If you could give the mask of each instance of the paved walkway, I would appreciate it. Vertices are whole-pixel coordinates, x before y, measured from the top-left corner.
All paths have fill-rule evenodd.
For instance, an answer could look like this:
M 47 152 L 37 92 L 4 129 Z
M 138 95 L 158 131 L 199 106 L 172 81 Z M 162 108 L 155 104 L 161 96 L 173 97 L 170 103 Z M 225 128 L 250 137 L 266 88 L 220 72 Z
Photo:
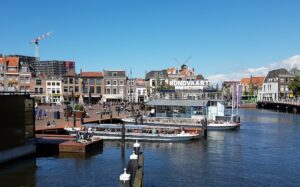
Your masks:
M 36 130 L 54 129 L 59 128 L 63 128 L 67 126 L 72 127 L 73 125 L 73 118 L 69 116 L 68 121 L 64 115 L 64 111 L 65 105 L 55 105 L 51 106 L 47 105 L 41 105 L 37 108 L 42 110 L 44 115 L 44 111 L 46 111 L 47 116 L 45 118 L 43 115 L 41 119 L 36 118 L 35 122 L 36 128 Z M 108 111 L 112 111 L 112 118 L 115 119 L 121 119 L 132 115 L 132 112 L 131 112 L 127 110 L 120 112 L 119 113 L 116 109 L 116 105 L 112 105 L 111 107 L 105 106 L 107 107 L 103 107 L 103 105 L 94 105 L 90 107 L 86 106 L 85 109 L 87 113 L 88 117 L 82 119 L 84 123 L 99 122 L 99 120 L 109 120 L 111 117 L 111 113 Z M 59 111 L 60 115 L 60 119 L 55 119 L 54 116 L 54 112 L 56 112 Z M 81 121 L 80 119 L 76 119 L 76 126 L 80 126 L 81 125 Z M 134 109 L 136 112 L 139 110 L 139 106 L 135 106 Z M 51 126 L 47 126 L 48 122 L 50 122 Z M 131 110 L 131 107 L 127 107 L 127 109 L 130 108 Z

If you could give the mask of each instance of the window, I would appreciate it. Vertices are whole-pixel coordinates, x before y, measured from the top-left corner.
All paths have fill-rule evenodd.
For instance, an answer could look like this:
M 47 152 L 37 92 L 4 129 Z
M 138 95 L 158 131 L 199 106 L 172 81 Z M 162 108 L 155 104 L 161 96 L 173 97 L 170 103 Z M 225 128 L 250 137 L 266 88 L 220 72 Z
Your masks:
M 73 92 L 73 87 L 69 87 L 69 92 Z
M 52 82 L 52 86 L 55 86 L 55 82 Z
M 41 80 L 40 79 L 36 79 L 36 85 L 41 85 Z
M 88 88 L 89 87 L 85 86 L 83 88 L 83 93 L 88 93 Z
M 117 94 L 117 89 L 115 87 L 113 90 L 113 94 Z
M 59 86 L 60 86 L 60 82 L 56 82 L 56 85 Z
M 25 77 L 25 83 L 30 83 L 30 77 Z
M 90 86 L 90 93 L 93 94 L 94 94 L 95 91 L 94 86 Z
M 30 92 L 30 87 L 28 85 L 26 88 L 26 92 Z
M 69 84 L 73 84 L 74 82 L 73 83 L 73 78 L 69 78 Z
M 66 85 L 64 88 L 64 92 L 68 92 L 68 87 Z
M 68 84 L 68 79 L 66 78 L 64 78 L 62 82 L 65 84 Z
M 138 90 L 138 95 L 141 95 L 141 90 Z
M 39 91 L 42 95 L 43 91 L 43 88 L 39 88 Z
M 89 82 L 90 85 L 94 85 L 95 84 L 95 80 L 94 79 L 90 79 Z
M 124 84 L 123 79 L 122 81 L 121 79 L 119 83 L 122 87 Z
M 115 86 L 117 85 L 117 81 L 114 80 L 113 83 L 114 87 Z
M 106 81 L 106 85 L 111 85 L 111 82 L 110 81 Z
M 106 94 L 110 94 L 110 89 L 108 87 L 106 90 Z
M 156 84 L 155 80 L 152 80 L 152 86 L 156 86 Z
M 283 92 L 284 90 L 284 85 L 281 85 L 280 87 L 280 91 Z
M 101 79 L 96 79 L 96 84 L 99 85 L 101 84 Z
M 87 79 L 83 79 L 82 83 L 83 81 L 83 85 L 87 85 Z
M 78 84 L 79 83 L 78 78 L 75 78 L 75 84 Z
M 38 88 L 35 88 L 35 94 L 38 94 L 39 90 L 38 92 Z M 21 87 L 21 89 L 22 89 L 22 88 Z
M 25 92 L 25 87 L 23 86 L 21 86 L 20 89 L 21 92 Z
M 47 93 L 51 93 L 51 88 L 47 88 Z
M 78 92 L 79 91 L 79 87 L 77 86 L 75 86 L 75 92 Z
M 283 83 L 284 82 L 284 78 L 281 78 L 280 81 L 280 83 Z
M 60 94 L 60 89 L 57 89 L 57 94 Z
M 20 83 L 23 84 L 24 84 L 25 80 L 25 77 L 20 77 Z
M 113 77 L 117 77 L 117 73 L 115 72 L 113 72 L 112 75 Z
M 101 94 L 101 87 L 98 86 L 97 89 L 97 94 Z
M 55 93 L 55 88 L 52 88 L 52 93 Z

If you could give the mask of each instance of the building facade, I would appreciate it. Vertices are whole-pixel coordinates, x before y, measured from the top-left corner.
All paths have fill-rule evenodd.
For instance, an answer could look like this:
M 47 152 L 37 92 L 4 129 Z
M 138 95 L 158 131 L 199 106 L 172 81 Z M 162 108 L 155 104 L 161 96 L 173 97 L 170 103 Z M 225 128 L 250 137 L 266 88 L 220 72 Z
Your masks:
M 103 71 L 104 77 L 103 79 L 104 83 L 104 91 L 103 95 L 102 100 L 106 102 L 113 101 L 111 102 L 118 101 L 127 101 L 127 95 L 128 97 L 127 90 L 127 85 L 126 87 L 127 81 L 126 71 L 124 70 L 105 70 Z
M 61 79 L 50 79 L 46 80 L 46 102 L 48 103 L 63 104 L 64 98 L 63 100 L 62 87 L 62 83 Z
M 101 72 L 81 72 L 80 75 L 81 88 L 82 92 L 81 93 L 83 100 L 83 102 L 93 103 L 97 103 L 102 99 L 103 89 L 103 73 Z
M 45 73 L 48 77 L 57 77 L 65 75 L 69 72 L 75 72 L 75 62 L 71 61 L 64 61 L 53 60 L 49 61 L 40 61 L 32 63 L 32 66 L 35 70 L 37 74 L 41 73 Z
M 265 79 L 262 88 L 258 92 L 258 100 L 261 101 L 275 101 L 285 99 L 289 99 L 290 97 L 290 92 L 288 88 L 288 84 L 293 80 L 294 76 L 289 73 L 286 69 L 277 69 L 275 70 L 269 71 L 268 74 Z

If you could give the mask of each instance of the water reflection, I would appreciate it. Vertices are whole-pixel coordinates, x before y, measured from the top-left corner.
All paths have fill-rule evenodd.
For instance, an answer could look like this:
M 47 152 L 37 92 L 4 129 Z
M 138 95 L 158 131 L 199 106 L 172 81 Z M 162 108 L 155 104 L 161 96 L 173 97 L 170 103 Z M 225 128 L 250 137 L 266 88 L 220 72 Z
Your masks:
M 12 162 L 8 163 L 4 165 L 1 165 L 0 170 L 0 182 L 1 186 L 35 186 L 36 180 L 35 176 L 36 170 L 36 160 L 35 158 L 31 156 L 32 157 L 28 157 Z

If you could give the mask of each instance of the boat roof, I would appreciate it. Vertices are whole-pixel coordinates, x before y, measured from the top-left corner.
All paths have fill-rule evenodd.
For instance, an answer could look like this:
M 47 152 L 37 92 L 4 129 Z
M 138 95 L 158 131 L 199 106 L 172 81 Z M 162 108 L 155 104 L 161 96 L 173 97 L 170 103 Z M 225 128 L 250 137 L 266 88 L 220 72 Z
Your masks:
M 156 128 L 156 129 L 160 128 L 161 130 L 161 128 L 168 129 L 178 129 L 181 127 L 165 126 L 156 126 L 140 125 L 136 125 L 126 124 L 125 127 L 127 129 L 137 129 L 152 128 Z M 91 127 L 91 128 L 95 127 L 96 128 L 105 128 L 118 129 L 122 128 L 122 125 L 116 124 L 85 124 L 84 126 L 88 128 Z
M 209 100 L 189 100 L 171 99 L 154 99 L 156 100 L 152 100 L 147 103 L 146 104 L 146 105 L 155 106 L 206 106 Z

